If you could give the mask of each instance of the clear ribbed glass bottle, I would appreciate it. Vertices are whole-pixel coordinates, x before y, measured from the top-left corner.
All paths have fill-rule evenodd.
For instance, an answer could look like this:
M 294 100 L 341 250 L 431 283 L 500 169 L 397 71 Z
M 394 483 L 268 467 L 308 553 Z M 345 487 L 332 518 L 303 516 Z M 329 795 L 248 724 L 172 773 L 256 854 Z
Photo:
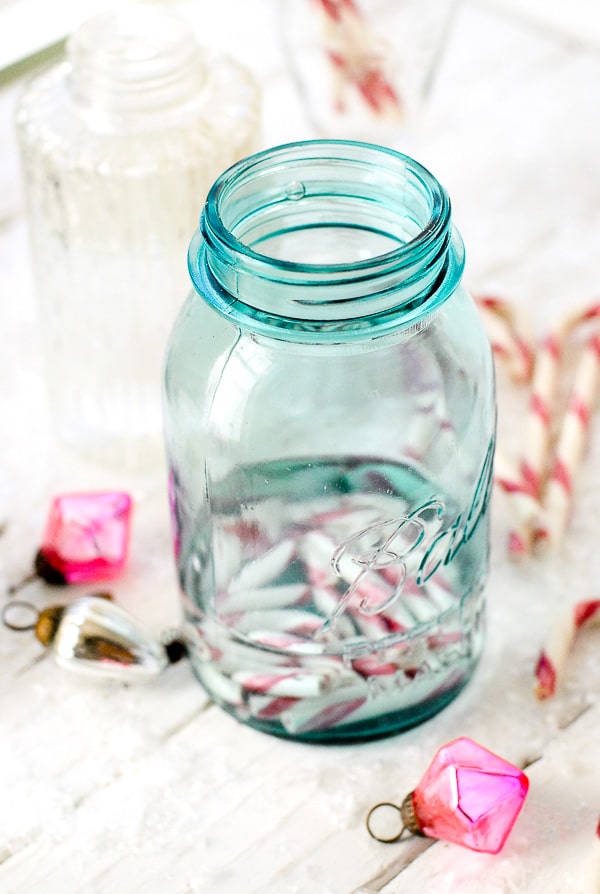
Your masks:
M 224 167 L 257 148 L 259 129 L 259 92 L 250 74 L 235 62 L 200 47 L 187 22 L 156 7 L 133 4 L 87 21 L 69 40 L 66 60 L 33 78 L 19 104 L 17 120 L 27 201 L 40 320 L 47 357 L 46 373 L 53 424 L 60 439 L 93 459 L 144 464 L 161 451 L 160 373 L 167 336 L 188 283 L 184 259 L 189 234 L 212 181 Z
M 176 552 L 193 667 L 211 697 L 238 718 L 270 733 L 313 741 L 341 741 L 384 735 L 421 722 L 452 700 L 467 682 L 480 655 L 483 633 L 483 588 L 488 566 L 488 511 L 495 433 L 494 379 L 490 348 L 474 304 L 461 284 L 464 257 L 461 239 L 452 227 L 448 195 L 433 176 L 415 161 L 392 151 L 361 143 L 311 141 L 275 148 L 240 162 L 219 178 L 210 193 L 188 255 L 194 288 L 174 327 L 166 365 L 165 424 L 170 464 Z

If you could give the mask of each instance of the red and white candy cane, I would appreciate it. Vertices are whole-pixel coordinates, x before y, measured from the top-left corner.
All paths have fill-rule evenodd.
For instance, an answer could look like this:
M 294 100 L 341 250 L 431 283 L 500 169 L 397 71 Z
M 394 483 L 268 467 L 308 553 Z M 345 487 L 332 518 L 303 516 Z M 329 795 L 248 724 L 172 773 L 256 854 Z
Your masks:
M 537 353 L 530 397 L 525 436 L 520 467 L 521 477 L 531 496 L 539 500 L 542 495 L 551 440 L 551 427 L 558 386 L 563 344 L 563 337 L 561 333 L 555 332 L 547 335 L 543 340 Z
M 543 700 L 552 697 L 556 692 L 567 664 L 569 655 L 578 632 L 585 626 L 592 626 L 600 624 L 600 599 L 579 602 L 561 614 L 552 628 L 547 642 L 540 655 L 535 670 L 536 684 L 534 692 L 537 698 Z
M 509 556 L 514 559 L 520 559 L 528 555 L 531 538 L 531 529 L 541 514 L 542 510 L 539 501 L 532 496 L 528 487 L 523 481 L 516 467 L 501 451 L 497 450 L 495 455 L 494 472 L 494 483 L 506 496 L 510 506 L 511 520 L 508 541 Z
M 354 85 L 366 105 L 374 114 L 400 116 L 402 105 L 398 94 L 388 79 L 381 65 L 383 54 L 381 44 L 371 32 L 354 0 L 314 0 L 314 4 L 320 12 L 326 53 L 330 63 L 333 77 L 334 103 L 336 110 L 343 111 L 345 106 L 344 94 L 347 84 Z
M 539 499 L 542 491 L 548 462 L 552 420 L 558 387 L 562 357 L 565 340 L 575 328 L 600 316 L 600 303 L 594 303 L 564 317 L 560 324 L 543 339 L 537 353 L 532 384 L 526 439 L 521 462 L 521 473 L 533 496 Z
M 337 726 L 352 715 L 367 702 L 368 694 L 364 681 L 360 686 L 344 688 L 332 692 L 325 697 L 310 699 L 301 699 L 282 712 L 279 718 L 284 728 L 288 733 L 296 734 L 327 729 Z
M 558 326 L 544 337 L 538 350 L 535 362 L 527 422 L 525 442 L 520 465 L 520 475 L 529 492 L 534 499 L 542 499 L 550 458 L 552 425 L 559 383 L 563 350 L 566 339 L 578 326 L 600 318 L 600 303 L 594 303 L 565 316 Z M 530 527 L 519 532 L 521 536 L 525 533 L 524 550 L 529 551 L 533 542 L 534 532 Z
M 574 478 L 581 464 L 588 439 L 590 419 L 595 406 L 600 385 L 600 335 L 594 334 L 588 340 L 583 350 L 575 372 L 574 380 L 563 419 L 544 496 L 544 518 L 534 531 L 535 546 L 544 545 L 555 548 L 560 544 L 569 519 L 572 503 Z
M 535 347 L 532 335 L 532 327 L 526 315 L 515 305 L 501 298 L 489 296 L 480 296 L 475 299 L 481 313 L 484 325 L 494 354 L 505 364 L 510 375 L 517 382 L 524 383 L 530 380 L 533 372 L 535 355 Z
M 512 303 L 494 296 L 478 296 L 476 300 L 495 357 L 504 365 L 515 382 L 524 383 L 530 381 L 534 369 L 535 345 L 531 334 L 532 328 L 527 316 Z M 497 451 L 495 460 L 494 475 L 496 485 L 507 496 L 511 510 L 511 525 L 509 530 L 508 547 L 509 557 L 520 560 L 529 554 L 532 537 L 531 530 L 534 519 L 539 512 L 538 494 L 534 494 L 518 470 L 504 455 Z
M 324 667 L 310 669 L 286 668 L 275 669 L 269 673 L 259 673 L 256 669 L 235 671 L 232 675 L 232 679 L 241 686 L 243 692 L 281 697 L 304 698 L 312 698 L 323 694 L 335 688 L 336 682 L 345 682 L 344 678 L 351 675 L 341 665 L 337 667 L 332 664 Z

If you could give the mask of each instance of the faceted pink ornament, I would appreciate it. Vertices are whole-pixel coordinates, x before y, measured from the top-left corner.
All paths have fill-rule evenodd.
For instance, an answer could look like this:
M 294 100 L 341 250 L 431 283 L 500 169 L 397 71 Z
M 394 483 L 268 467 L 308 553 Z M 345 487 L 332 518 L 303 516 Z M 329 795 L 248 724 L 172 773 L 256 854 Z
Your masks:
M 421 781 L 412 794 L 412 802 L 407 811 L 413 815 L 417 827 L 410 829 L 423 835 L 456 843 L 480 852 L 499 853 L 523 805 L 529 786 L 528 778 L 522 771 L 468 738 L 459 738 L 440 748 Z M 406 826 L 411 828 L 411 816 L 406 819 Z
M 51 505 L 41 546 L 36 557 L 35 565 L 37 573 L 49 582 L 60 584 L 83 583 L 116 578 L 122 571 L 127 559 L 130 533 L 131 497 L 125 492 L 93 492 L 65 494 L 55 497 Z

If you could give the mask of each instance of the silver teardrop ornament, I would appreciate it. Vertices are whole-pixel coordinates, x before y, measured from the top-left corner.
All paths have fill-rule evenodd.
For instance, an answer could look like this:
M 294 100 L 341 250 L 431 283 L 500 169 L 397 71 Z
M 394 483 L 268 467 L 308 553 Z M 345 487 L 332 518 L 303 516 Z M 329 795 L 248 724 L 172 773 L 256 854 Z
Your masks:
M 124 682 L 149 682 L 162 673 L 170 662 L 165 647 L 130 615 L 114 603 L 101 597 L 87 596 L 59 608 L 51 617 L 51 633 L 42 633 L 43 614 L 41 612 L 36 631 L 37 636 L 52 652 L 58 664 L 63 668 L 93 677 L 114 679 Z

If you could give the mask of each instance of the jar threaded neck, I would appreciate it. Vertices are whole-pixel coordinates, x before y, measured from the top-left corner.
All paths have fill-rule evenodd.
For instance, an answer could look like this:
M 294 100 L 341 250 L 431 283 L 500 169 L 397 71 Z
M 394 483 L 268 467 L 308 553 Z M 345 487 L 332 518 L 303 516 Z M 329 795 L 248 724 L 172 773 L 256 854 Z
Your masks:
M 358 327 L 379 325 L 385 317 L 387 325 L 410 325 L 454 292 L 465 264 L 461 238 L 452 230 L 450 202 L 446 191 L 428 171 L 412 159 L 392 150 L 364 143 L 314 140 L 277 147 L 247 158 L 224 173 L 211 189 L 189 253 L 190 272 L 196 289 L 225 316 L 245 318 L 245 325 L 258 329 L 332 331 L 353 321 Z

